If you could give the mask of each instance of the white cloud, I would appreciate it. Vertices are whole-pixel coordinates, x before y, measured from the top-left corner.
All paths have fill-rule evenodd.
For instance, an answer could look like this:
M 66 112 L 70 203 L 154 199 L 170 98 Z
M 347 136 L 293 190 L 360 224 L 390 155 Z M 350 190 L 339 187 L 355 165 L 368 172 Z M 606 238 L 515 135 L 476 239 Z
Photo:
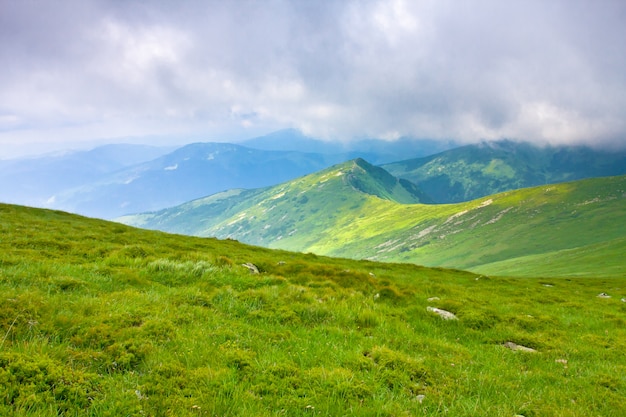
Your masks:
M 626 145 L 626 55 L 623 51 L 625 3 L 607 0 L 603 2 L 519 0 L 507 1 L 410 1 L 406 0 L 322 1 L 273 0 L 266 2 L 193 1 L 180 3 L 91 0 L 53 4 L 10 1 L 0 16 L 0 143 L 7 148 L 19 143 L 155 135 L 205 135 L 206 139 L 229 138 L 293 126 L 315 135 L 343 140 L 365 136 L 391 139 L 404 135 L 472 141 L 505 137 L 561 143 L 590 143 L 617 141 Z

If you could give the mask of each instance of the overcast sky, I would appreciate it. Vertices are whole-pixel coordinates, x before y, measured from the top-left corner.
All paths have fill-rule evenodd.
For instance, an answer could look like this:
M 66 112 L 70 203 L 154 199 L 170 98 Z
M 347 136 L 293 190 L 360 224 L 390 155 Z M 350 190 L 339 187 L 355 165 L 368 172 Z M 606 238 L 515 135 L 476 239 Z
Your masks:
M 0 158 L 13 152 L 102 140 L 126 143 L 128 138 L 155 137 L 183 142 L 243 139 L 291 126 L 311 135 L 331 140 L 377 137 L 389 139 L 405 136 L 473 141 L 506 138 L 554 143 L 626 144 L 626 2 L 622 0 L 492 0 L 289 1 L 285 0 L 153 1 L 93 0 L 59 1 L 0 0 Z

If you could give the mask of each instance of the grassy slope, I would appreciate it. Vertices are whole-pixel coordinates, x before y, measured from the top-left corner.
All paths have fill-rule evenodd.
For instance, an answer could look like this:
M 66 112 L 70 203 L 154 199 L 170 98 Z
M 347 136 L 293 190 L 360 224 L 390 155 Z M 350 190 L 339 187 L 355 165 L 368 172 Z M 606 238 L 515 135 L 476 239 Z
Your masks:
M 54 212 L 0 204 L 0 414 L 19 416 L 93 415 L 262 416 L 280 415 L 425 416 L 525 415 L 530 416 L 622 416 L 626 411 L 626 360 L 626 308 L 623 279 L 503 279 L 482 277 L 458 271 L 328 258 L 249 247 L 235 242 L 170 235 Z M 444 321 L 426 311 L 428 305 L 456 312 L 459 321 Z M 539 353 L 512 352 L 501 345 L 508 340 L 538 349 Z M 253 261 L 263 272 L 255 276 L 239 264 Z M 613 298 L 597 298 L 599 292 L 608 292 Z
M 512 191 L 464 203 L 444 205 L 399 204 L 391 198 L 384 199 L 364 193 L 362 189 L 381 189 L 380 181 L 372 175 L 362 175 L 359 181 L 371 186 L 356 188 L 344 164 L 282 185 L 231 198 L 216 196 L 152 214 L 126 219 L 132 224 L 180 233 L 233 238 L 257 245 L 329 255 L 380 260 L 409 262 L 433 266 L 443 266 L 480 271 L 489 264 L 490 273 L 527 275 L 556 274 L 576 275 L 582 272 L 587 276 L 606 274 L 617 276 L 626 274 L 626 263 L 622 262 L 616 248 L 605 248 L 605 257 L 586 258 L 573 256 L 568 265 L 570 270 L 558 269 L 550 259 L 551 253 L 606 242 L 626 236 L 626 177 L 608 177 Z M 544 256 L 544 262 L 519 264 L 502 261 L 536 255 Z
M 504 271 L 511 276 L 538 276 L 545 275 L 548 270 L 553 276 L 570 277 L 621 277 L 625 276 L 624 255 L 626 251 L 626 238 L 618 238 L 609 241 L 581 247 L 574 249 L 567 249 L 534 255 L 524 256 L 484 265 L 474 268 L 475 272 L 490 274 L 498 274 Z
M 373 248 L 377 259 L 409 261 L 430 265 L 454 266 L 459 268 L 480 270 L 483 265 L 529 255 L 547 255 L 553 252 L 607 242 L 610 249 L 610 240 L 626 237 L 626 197 L 626 177 L 612 177 L 513 191 L 462 204 L 442 206 L 447 212 L 440 213 L 429 207 L 417 206 L 393 207 L 383 212 L 390 218 L 418 218 L 411 227 L 407 221 L 395 231 L 352 242 L 341 248 L 342 254 L 350 256 L 366 255 Z M 571 259 L 570 270 L 587 271 L 586 277 L 606 272 L 607 263 L 612 264 L 611 270 L 618 276 L 626 274 L 626 266 L 616 248 L 603 252 L 605 257 Z M 549 273 L 556 274 L 550 262 L 543 262 L 541 267 L 537 264 L 526 273 L 511 262 L 492 266 L 489 272 L 504 274 L 512 272 L 533 276 Z M 361 233 L 358 221 L 348 233 L 357 236 Z M 378 230 L 390 230 L 390 226 L 378 226 Z M 370 225 L 363 225 L 362 229 L 371 229 Z M 318 252 L 325 253 L 322 246 Z M 337 253 L 333 250 L 326 253 Z

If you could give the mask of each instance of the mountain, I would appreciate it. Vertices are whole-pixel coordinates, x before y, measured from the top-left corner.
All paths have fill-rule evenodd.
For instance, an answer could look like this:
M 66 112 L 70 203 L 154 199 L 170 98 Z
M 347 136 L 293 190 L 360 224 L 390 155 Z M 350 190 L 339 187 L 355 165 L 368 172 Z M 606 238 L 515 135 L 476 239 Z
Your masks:
M 244 146 L 262 150 L 285 151 L 293 151 L 309 153 L 338 154 L 347 152 L 347 150 L 342 143 L 338 142 L 325 141 L 308 136 L 296 129 L 283 129 L 266 135 L 248 139 L 238 143 Z
M 304 136 L 296 131 L 288 130 L 248 141 L 252 144 L 289 148 L 291 143 L 293 149 L 316 149 L 335 153 L 311 153 L 289 150 L 264 150 L 226 143 L 195 143 L 167 152 L 162 148 L 133 145 L 109 145 L 85 152 L 75 152 L 32 159 L 0 161 L 0 201 L 64 210 L 94 217 L 112 218 L 129 213 L 158 210 L 198 198 L 231 189 L 243 188 L 250 189 L 278 184 L 320 170 L 362 154 Z
M 429 195 L 438 203 L 450 203 L 467 201 L 504 191 L 535 186 L 595 177 L 621 175 L 626 174 L 626 151 L 606 151 L 583 147 L 550 146 L 544 147 L 510 141 L 498 141 L 464 146 L 422 158 L 405 160 L 381 166 L 394 175 L 412 182 Z
M 52 203 L 55 194 L 67 189 L 99 180 L 107 175 L 129 166 L 154 159 L 170 151 L 171 148 L 142 145 L 122 144 L 113 144 L 98 147 L 88 151 L 71 151 L 34 157 L 0 160 L 0 201 L 42 206 Z
M 114 218 L 125 214 L 157 210 L 231 189 L 251 189 L 275 185 L 328 167 L 334 164 L 364 156 L 375 165 L 449 147 L 453 144 L 403 138 L 396 141 L 364 140 L 342 144 L 330 143 L 307 137 L 295 130 L 286 130 L 250 140 L 255 146 L 271 148 L 318 149 L 318 153 L 303 152 L 296 150 L 265 150 L 224 143 L 195 143 L 174 150 L 136 145 L 115 145 L 100 147 L 88 152 L 76 152 L 39 158 L 0 161 L 0 201 L 59 209 L 101 218 Z M 381 165 L 384 169 L 395 176 L 416 184 L 422 195 L 421 201 L 444 203 L 466 201 L 502 191 L 546 183 L 559 182 L 592 176 L 616 175 L 626 172 L 626 153 L 597 151 L 585 148 L 539 148 L 531 145 L 503 141 L 454 149 L 429 157 Z
M 515 259 L 526 260 L 530 257 L 543 257 L 542 268 L 537 268 L 532 274 L 557 274 L 547 257 L 559 255 L 559 251 L 566 251 L 571 260 L 559 274 L 577 276 L 619 275 L 626 273 L 626 264 L 617 256 L 624 247 L 626 232 L 626 176 L 598 178 L 511 191 L 464 203 L 439 205 L 414 203 L 428 201 L 426 196 L 410 183 L 395 179 L 380 168 L 375 168 L 360 159 L 274 187 L 254 190 L 238 190 L 212 196 L 169 209 L 118 219 L 123 223 L 171 232 L 205 236 L 227 237 L 262 246 L 361 259 L 408 262 L 431 266 L 443 266 L 477 271 L 488 270 L 492 273 L 528 275 L 527 271 L 515 269 Z M 595 249 L 598 244 L 606 246 L 591 263 L 589 257 L 579 255 Z
M 101 218 L 111 218 L 132 212 L 155 210 L 179 204 L 197 198 L 233 188 L 254 188 L 277 184 L 327 167 L 344 160 L 344 155 L 328 155 L 283 151 L 263 151 L 226 143 L 194 143 L 180 148 L 156 159 L 129 167 L 76 187 L 63 190 L 48 198 L 52 201 L 47 207 L 59 209 Z
M 397 179 L 381 168 L 372 165 L 360 158 L 276 186 L 249 190 L 237 189 L 220 193 L 175 207 L 155 212 L 121 217 L 119 221 L 137 226 L 193 235 L 231 237 L 237 236 L 250 243 L 271 246 L 273 241 L 316 240 L 318 234 L 332 233 L 333 219 L 350 217 L 352 211 L 363 207 L 370 198 L 401 203 L 431 202 L 429 198 L 408 181 Z
M 458 145 L 453 141 L 444 141 L 403 137 L 395 140 L 369 139 L 364 139 L 340 142 L 341 141 L 326 141 L 310 137 L 295 129 L 285 129 L 241 142 L 242 145 L 258 149 L 308 152 L 330 154 L 345 154 L 344 160 L 359 158 L 363 158 L 375 164 L 387 163 L 405 159 L 409 156 L 413 158 L 423 157 L 456 147 Z
M 149 416 L 336 416 L 409 415 L 432 416 L 622 416 L 626 410 L 624 302 L 624 278 L 498 278 L 445 269 L 334 258 L 252 247 L 233 241 L 164 234 L 61 212 L 0 204 L 0 416 L 144 415 Z M 454 315 L 452 320 L 441 319 L 442 309 Z

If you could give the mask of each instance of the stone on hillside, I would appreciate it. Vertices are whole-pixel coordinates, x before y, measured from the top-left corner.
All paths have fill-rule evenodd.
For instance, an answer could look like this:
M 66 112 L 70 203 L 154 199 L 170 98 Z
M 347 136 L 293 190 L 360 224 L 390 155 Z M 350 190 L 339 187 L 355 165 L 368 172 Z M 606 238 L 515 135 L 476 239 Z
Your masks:
M 606 293 L 602 292 L 604 293 L 601 293 L 596 297 L 601 298 L 611 298 L 611 296 Z
M 254 264 L 250 263 L 245 263 L 241 265 L 245 267 L 253 274 L 259 274 L 259 270 L 258 269 Z
M 626 298 L 622 298 L 621 301 L 626 303 Z
M 426 300 L 430 302 L 434 301 L 438 301 L 441 299 L 438 297 L 431 297 Z
M 508 348 L 513 351 L 520 351 L 533 353 L 537 352 L 537 350 L 521 345 L 519 345 L 513 342 L 507 342 L 502 345 L 507 348 Z
M 428 305 L 427 310 L 427 311 L 432 312 L 440 316 L 442 319 L 447 320 L 458 320 L 458 318 L 452 313 L 448 311 L 433 307 L 429 306 Z

